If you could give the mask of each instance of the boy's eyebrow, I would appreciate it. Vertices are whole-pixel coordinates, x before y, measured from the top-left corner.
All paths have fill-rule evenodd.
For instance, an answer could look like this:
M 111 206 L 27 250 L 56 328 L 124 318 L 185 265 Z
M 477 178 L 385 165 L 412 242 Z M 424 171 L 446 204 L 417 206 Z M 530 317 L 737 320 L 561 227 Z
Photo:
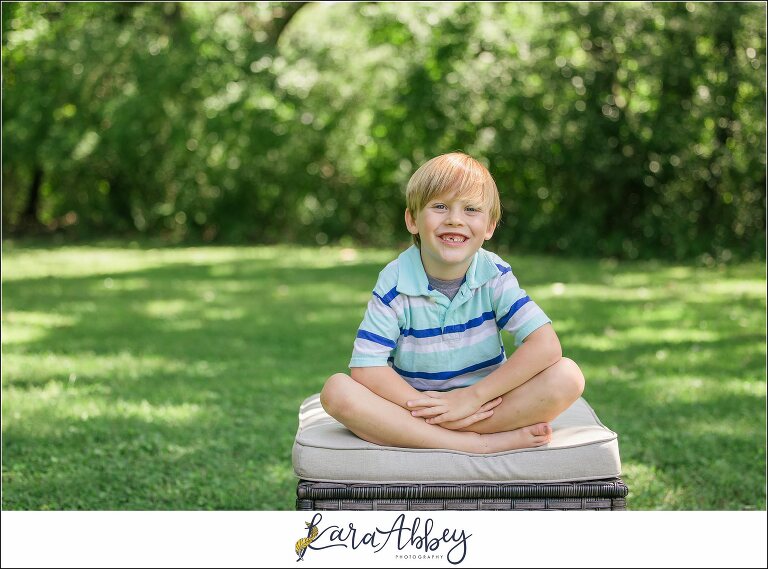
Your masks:
M 434 202 L 455 201 L 462 203 L 476 203 L 478 204 L 483 203 L 483 200 L 475 197 L 456 198 L 452 198 L 446 195 L 438 196 L 430 199 L 428 203 Z
M 426 203 L 433 203 L 448 202 L 455 201 L 467 205 L 471 205 L 475 207 L 482 207 L 485 203 L 481 200 L 475 199 L 473 198 L 451 199 L 444 197 L 438 197 L 430 200 Z

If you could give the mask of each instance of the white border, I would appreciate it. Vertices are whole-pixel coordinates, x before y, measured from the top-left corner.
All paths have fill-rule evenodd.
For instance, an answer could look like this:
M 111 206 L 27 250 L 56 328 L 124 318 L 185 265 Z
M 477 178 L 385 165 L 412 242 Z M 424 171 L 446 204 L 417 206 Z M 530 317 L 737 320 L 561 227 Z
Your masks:
M 300 567 L 756 567 L 766 567 L 766 512 L 341 512 L 322 512 L 323 520 L 317 525 L 328 533 L 335 524 L 347 530 L 351 522 L 359 535 L 388 527 L 403 513 L 406 527 L 418 517 L 423 526 L 428 517 L 434 524 L 430 537 L 439 537 L 445 528 L 468 533 L 466 558 L 458 565 L 451 565 L 444 556 L 448 547 L 444 542 L 432 555 L 444 554 L 442 558 L 425 557 L 425 552 L 409 546 L 398 552 L 395 539 L 376 554 L 369 546 L 308 550 Z M 2 567 L 296 567 L 295 541 L 306 536 L 305 524 L 317 512 L 2 512 Z

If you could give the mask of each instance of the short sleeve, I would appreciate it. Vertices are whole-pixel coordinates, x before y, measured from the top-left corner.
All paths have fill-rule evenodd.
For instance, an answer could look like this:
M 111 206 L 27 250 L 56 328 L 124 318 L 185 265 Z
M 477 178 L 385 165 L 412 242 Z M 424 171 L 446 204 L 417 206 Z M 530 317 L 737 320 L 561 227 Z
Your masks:
M 387 292 L 374 290 L 362 322 L 358 330 L 349 367 L 363 367 L 386 366 L 391 355 L 397 344 L 400 334 L 397 314 L 392 304 L 398 292 L 394 289 Z
M 495 282 L 494 295 L 494 307 L 498 328 L 506 331 L 513 335 L 515 346 L 521 345 L 527 336 L 540 327 L 552 322 L 543 311 L 527 294 L 519 285 L 517 279 L 508 267 L 498 266 L 503 273 Z

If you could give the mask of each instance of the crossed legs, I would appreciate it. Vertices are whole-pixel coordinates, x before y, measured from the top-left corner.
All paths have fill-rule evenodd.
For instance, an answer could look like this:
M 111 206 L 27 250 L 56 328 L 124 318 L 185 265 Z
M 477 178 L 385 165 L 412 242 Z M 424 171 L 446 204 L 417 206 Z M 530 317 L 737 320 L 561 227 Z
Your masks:
M 361 438 L 379 445 L 414 448 L 441 448 L 476 453 L 489 453 L 545 445 L 551 438 L 550 422 L 573 403 L 583 393 L 584 379 L 579 367 L 571 360 L 563 357 L 559 362 L 539 373 L 524 384 L 502 396 L 502 402 L 495 408 L 491 416 L 461 430 L 452 430 L 426 423 L 424 419 L 412 416 L 409 411 L 381 397 L 345 374 L 335 374 L 328 379 L 321 393 L 321 403 L 327 412 Z

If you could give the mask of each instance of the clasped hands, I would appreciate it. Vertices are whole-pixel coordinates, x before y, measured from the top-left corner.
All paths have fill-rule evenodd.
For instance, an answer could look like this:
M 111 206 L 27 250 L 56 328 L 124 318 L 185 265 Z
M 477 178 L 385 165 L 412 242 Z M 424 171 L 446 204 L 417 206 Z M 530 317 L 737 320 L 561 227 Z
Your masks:
M 479 400 L 472 388 L 466 387 L 446 392 L 428 391 L 421 392 L 425 397 L 410 400 L 405 403 L 413 416 L 425 418 L 427 423 L 436 424 L 448 429 L 455 430 L 461 429 L 487 418 L 493 414 L 493 409 L 502 402 L 502 398 L 498 397 L 485 403 Z

